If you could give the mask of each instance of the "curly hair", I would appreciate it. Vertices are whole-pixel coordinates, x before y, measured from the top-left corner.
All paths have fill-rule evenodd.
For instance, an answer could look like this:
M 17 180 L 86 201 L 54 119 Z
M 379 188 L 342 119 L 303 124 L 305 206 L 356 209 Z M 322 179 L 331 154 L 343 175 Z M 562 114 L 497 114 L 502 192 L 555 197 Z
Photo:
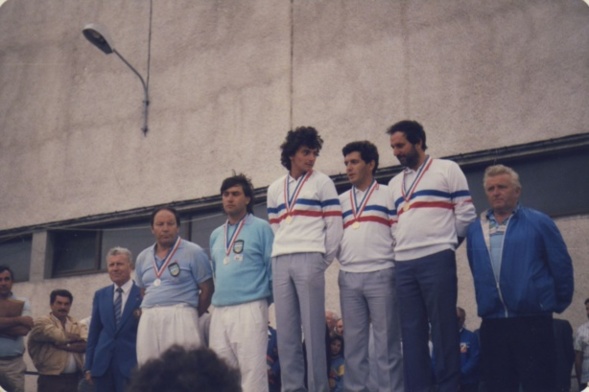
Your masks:
M 295 155 L 299 147 L 303 146 L 320 151 L 323 144 L 323 140 L 314 127 L 298 127 L 297 128 L 288 132 L 284 141 L 280 147 L 282 151 L 281 156 L 281 164 L 290 171 L 291 169 L 291 162 L 290 158 Z
M 178 345 L 174 345 L 168 349 L 158 358 L 151 359 L 133 373 L 127 392 L 158 392 L 162 391 L 173 392 L 190 392 L 194 391 L 205 392 L 242 392 L 240 377 L 239 371 L 229 366 L 211 350 L 207 348 L 200 348 L 186 349 Z

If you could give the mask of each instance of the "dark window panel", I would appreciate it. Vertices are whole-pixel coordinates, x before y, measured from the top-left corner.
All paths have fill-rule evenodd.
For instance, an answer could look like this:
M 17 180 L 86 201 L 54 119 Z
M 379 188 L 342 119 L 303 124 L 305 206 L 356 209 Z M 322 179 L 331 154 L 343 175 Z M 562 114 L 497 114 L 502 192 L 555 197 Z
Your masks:
M 32 245 L 32 236 L 24 236 L 1 243 L 0 244 L 0 265 L 6 265 L 14 272 L 14 281 L 16 282 L 29 281 L 30 264 Z
M 54 232 L 53 241 L 54 254 L 53 261 L 53 277 L 72 274 L 80 272 L 86 272 L 96 270 L 99 264 L 98 252 L 99 248 L 99 231 L 95 230 L 66 230 Z
M 522 185 L 522 192 L 520 200 L 522 204 L 541 211 L 554 217 L 589 213 L 589 154 L 585 151 L 575 151 L 559 155 L 547 155 L 535 158 L 504 160 L 498 159 L 496 163 L 503 164 L 512 168 L 519 174 Z M 488 165 L 462 168 L 465 172 L 476 209 L 480 213 L 488 208 L 488 204 L 483 187 L 483 179 L 484 171 Z

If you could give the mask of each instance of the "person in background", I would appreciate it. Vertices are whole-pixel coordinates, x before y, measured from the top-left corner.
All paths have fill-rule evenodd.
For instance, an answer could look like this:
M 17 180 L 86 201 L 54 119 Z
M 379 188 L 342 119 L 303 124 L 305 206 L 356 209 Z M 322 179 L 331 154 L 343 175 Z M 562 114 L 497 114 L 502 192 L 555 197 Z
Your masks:
M 335 329 L 336 325 L 338 319 L 340 319 L 339 315 L 335 312 L 330 310 L 326 310 L 325 314 L 326 320 L 326 325 L 331 335 Z
M 344 339 L 340 336 L 334 336 L 330 338 L 330 360 L 329 383 L 330 392 L 344 392 L 345 359 L 344 358 Z
M 569 392 L 571 388 L 571 372 L 574 366 L 575 359 L 575 355 L 573 339 L 573 330 L 571 324 L 566 320 L 553 318 L 553 328 L 556 346 L 556 367 L 555 371 L 556 375 L 556 392 Z
M 518 392 L 522 387 L 524 392 L 554 392 L 556 376 L 556 351 L 553 327 L 553 312 L 561 313 L 570 305 L 574 290 L 574 283 L 572 261 L 560 232 L 551 218 L 539 211 L 519 205 L 522 187 L 517 173 L 505 165 L 492 165 L 485 170 L 483 184 L 490 208 L 480 214 L 479 219 L 469 226 L 467 236 L 467 255 L 473 277 L 479 317 L 483 318 L 480 329 L 481 361 L 484 382 L 488 392 Z
M 461 375 L 460 392 L 478 392 L 480 379 L 480 348 L 478 336 L 464 327 L 466 316 L 465 310 L 461 307 L 457 307 L 456 312 L 457 313 L 460 336 Z
M 97 291 L 94 295 L 91 320 L 85 362 L 85 377 L 86 381 L 95 385 L 96 392 L 124 392 L 129 382 L 132 370 L 137 366 L 136 346 L 137 332 L 140 314 L 141 296 L 139 288 L 130 277 L 134 267 L 132 254 L 127 248 L 116 247 L 109 250 L 106 257 L 107 270 L 112 284 Z
M 579 390 L 581 391 L 586 388 L 589 381 L 589 321 L 580 326 L 577 330 L 577 333 L 574 341 L 575 359 L 575 370 L 576 376 L 579 386 Z M 586 315 L 589 319 L 589 297 L 584 302 Z
M 269 388 L 269 392 L 281 392 L 280 365 L 280 360 L 278 354 L 277 334 L 275 329 L 272 326 L 268 325 L 268 342 L 266 359 L 267 367 Z
M 336 321 L 336 324 L 333 331 L 336 335 L 343 337 L 344 335 L 344 326 L 343 319 L 341 318 Z
M 240 384 L 240 375 L 238 369 L 233 368 L 216 355 L 214 351 L 204 347 L 194 348 L 187 348 L 177 345 L 173 345 L 166 350 L 157 358 L 150 359 L 134 373 L 129 386 L 126 392 L 162 392 L 166 391 L 181 392 L 242 392 Z
M 23 357 L 25 349 L 24 338 L 32 328 L 34 324 L 31 314 L 31 305 L 27 298 L 15 296 L 12 291 L 14 279 L 14 275 L 12 271 L 8 266 L 2 265 L 0 268 L 0 375 L 3 375 L 0 386 L 16 392 L 24 392 L 24 378 L 26 367 Z
M 36 319 L 28 340 L 28 352 L 39 374 L 37 381 L 38 392 L 77 392 L 79 382 L 82 377 L 83 363 L 83 355 L 86 350 L 87 328 L 69 315 L 74 296 L 67 290 L 61 288 L 50 292 L 50 303 L 51 311 L 49 315 Z

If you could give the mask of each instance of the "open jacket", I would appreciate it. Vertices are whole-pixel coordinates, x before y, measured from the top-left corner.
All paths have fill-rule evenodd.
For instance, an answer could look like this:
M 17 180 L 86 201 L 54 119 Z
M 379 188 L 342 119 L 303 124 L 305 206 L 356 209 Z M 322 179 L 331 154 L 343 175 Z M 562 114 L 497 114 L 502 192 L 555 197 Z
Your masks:
M 87 330 L 85 326 L 74 319 L 68 316 L 65 330 L 60 320 L 51 314 L 35 319 L 35 324 L 28 337 L 28 348 L 29 354 L 35 366 L 41 375 L 58 375 L 63 372 L 67 364 L 68 356 L 69 352 L 56 348 L 54 344 L 66 344 L 68 341 L 66 332 L 80 335 L 82 340 L 86 340 L 87 336 Z M 78 372 L 83 369 L 83 353 L 76 353 L 72 352 L 75 360 Z
M 561 234 L 554 223 L 547 215 L 535 210 L 518 206 L 508 223 L 503 242 L 502 260 L 499 281 L 497 282 L 493 272 L 489 248 L 489 237 L 488 232 L 490 211 L 483 212 L 477 220 L 470 225 L 467 234 L 467 254 L 474 281 L 479 317 L 484 318 L 505 318 L 512 317 L 550 315 L 554 312 L 561 313 L 571 304 L 574 287 L 572 262 Z

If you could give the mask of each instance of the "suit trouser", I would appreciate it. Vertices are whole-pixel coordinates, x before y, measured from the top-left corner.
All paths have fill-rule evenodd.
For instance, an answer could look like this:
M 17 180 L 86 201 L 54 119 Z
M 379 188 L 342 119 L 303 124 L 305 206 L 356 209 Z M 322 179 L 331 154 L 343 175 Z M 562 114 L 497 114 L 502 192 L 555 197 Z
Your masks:
M 340 290 L 340 298 L 344 327 L 344 337 L 345 345 L 344 349 L 345 365 L 344 390 L 348 392 L 368 392 L 369 377 L 373 378 L 374 390 L 384 392 L 403 392 L 403 361 L 401 349 L 401 333 L 397 300 L 394 281 L 395 272 L 394 267 L 376 271 L 360 273 L 340 271 L 338 279 Z M 373 334 L 374 344 L 375 374 L 370 374 L 368 351 L 370 333 Z M 368 327 L 372 323 L 372 331 Z
M 273 275 L 273 287 L 276 315 L 278 349 L 281 367 L 282 392 L 306 391 L 304 380 L 305 371 L 301 337 L 301 324 L 306 346 L 308 390 L 314 392 L 329 392 L 327 373 L 327 355 L 325 343 L 326 326 L 325 321 L 325 285 L 324 272 L 327 266 L 321 253 L 298 253 L 274 257 L 272 261 Z
M 269 386 L 268 382 L 266 356 L 268 341 L 268 309 L 267 298 L 242 304 L 219 307 L 215 308 L 211 317 L 210 332 L 210 348 L 213 350 L 231 366 L 240 370 L 241 376 L 241 385 L 244 392 L 267 392 Z
M 202 340 L 198 314 L 196 309 L 187 305 L 181 304 L 180 305 L 166 306 L 147 308 L 142 308 L 142 313 L 138 327 L 137 338 L 137 359 L 139 367 L 149 359 L 158 357 L 171 346 L 177 344 L 189 348 L 194 348 L 202 346 Z
M 555 373 L 556 361 L 556 350 L 551 315 L 544 316 L 521 317 L 497 319 L 483 319 L 480 329 L 481 353 L 481 364 L 486 390 L 490 392 L 518 392 L 522 390 L 526 392 L 551 392 L 556 390 L 556 377 Z
M 117 356 L 113 354 L 109 367 L 104 375 L 99 377 L 93 377 L 93 381 L 95 386 L 95 392 L 125 392 L 130 381 L 130 380 L 126 375 L 121 372 L 121 365 Z
M 459 387 L 460 374 L 459 332 L 456 314 L 457 288 L 455 253 L 451 250 L 445 250 L 422 258 L 396 262 L 396 285 L 400 309 L 402 329 L 405 384 L 405 392 L 416 392 L 429 391 L 435 383 L 439 392 L 457 391 Z M 433 345 L 434 367 L 432 373 L 432 362 L 429 354 L 428 341 L 431 323 L 431 337 Z
M 78 384 L 81 378 L 81 373 L 77 373 L 56 375 L 39 375 L 37 382 L 38 387 L 37 392 L 77 392 L 78 388 Z

